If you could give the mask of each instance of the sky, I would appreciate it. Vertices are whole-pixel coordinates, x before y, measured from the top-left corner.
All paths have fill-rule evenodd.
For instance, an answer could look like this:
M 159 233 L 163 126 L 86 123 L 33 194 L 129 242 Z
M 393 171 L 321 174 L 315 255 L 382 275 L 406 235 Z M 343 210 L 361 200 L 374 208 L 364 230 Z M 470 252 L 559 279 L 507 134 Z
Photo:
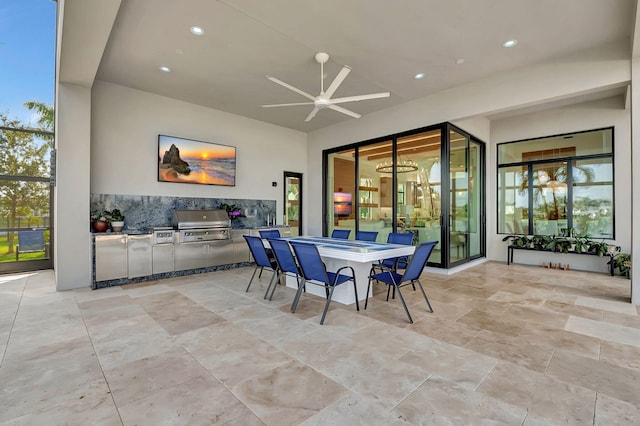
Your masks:
M 0 0 L 0 112 L 14 119 L 18 119 L 25 125 L 35 125 L 37 116 L 22 105 L 27 101 L 38 101 L 53 106 L 54 102 L 55 74 L 56 4 L 53 0 Z

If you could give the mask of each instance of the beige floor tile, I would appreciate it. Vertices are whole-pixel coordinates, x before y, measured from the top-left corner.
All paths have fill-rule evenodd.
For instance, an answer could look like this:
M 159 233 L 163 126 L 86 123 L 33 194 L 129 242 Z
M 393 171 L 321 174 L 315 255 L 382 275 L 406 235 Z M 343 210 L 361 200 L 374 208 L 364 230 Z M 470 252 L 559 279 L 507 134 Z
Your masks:
M 329 426 L 336 425 L 401 426 L 406 426 L 406 421 L 394 413 L 380 407 L 380 405 L 374 398 L 364 397 L 352 392 L 349 392 L 336 402 L 328 406 L 318 413 L 310 417 L 300 424 L 303 426 L 324 425 Z
M 613 365 L 631 369 L 640 370 L 640 348 L 634 346 L 621 344 L 608 341 L 602 341 L 599 359 Z
M 297 361 L 291 361 L 286 364 L 277 368 L 263 375 L 249 379 L 235 386 L 232 390 L 235 395 L 267 424 L 297 424 L 322 410 L 326 406 L 333 403 L 346 393 L 346 389 L 338 383 L 323 375 L 311 368 Z
M 566 330 L 618 343 L 640 347 L 640 329 L 633 328 L 611 323 L 601 321 L 597 321 L 571 316 L 567 322 L 565 328 Z
M 594 425 L 599 426 L 620 425 L 618 426 L 636 426 L 640 418 L 640 407 L 611 397 L 602 393 L 597 394 Z
M 193 378 L 208 374 L 206 369 L 184 350 L 177 348 L 166 352 L 119 365 L 110 369 L 104 369 L 104 374 L 114 399 L 117 404 L 121 406 L 142 398 L 159 391 L 180 384 Z
M 456 322 L 463 324 L 470 328 L 478 330 L 486 330 L 513 336 L 517 336 L 525 325 L 524 321 L 516 320 L 495 315 L 493 312 L 483 311 L 474 308 L 472 311 L 457 320 Z
M 436 375 L 459 386 L 474 390 L 494 367 L 497 363 L 496 359 L 468 349 L 458 347 L 444 342 L 432 341 L 428 348 L 412 350 L 400 357 L 399 361 L 407 364 L 427 375 Z
M 552 422 L 560 424 L 591 424 L 594 414 L 595 392 L 527 369 L 511 363 L 500 362 L 489 374 L 479 387 L 477 391 L 510 404 L 526 409 L 534 416 L 549 418 Z
M 250 267 L 105 289 L 56 292 L 52 272 L 24 274 L 18 279 L 0 278 L 0 399 L 0 423 L 19 424 L 206 424 L 215 421 L 231 425 L 296 424 L 514 424 L 518 425 L 595 424 L 633 424 L 639 405 L 630 387 L 640 382 L 639 312 L 628 309 L 629 282 L 594 273 L 549 271 L 538 267 L 488 262 L 449 276 L 425 273 L 422 279 L 435 311 L 429 314 L 421 294 L 406 287 L 403 292 L 416 323 L 410 324 L 398 298 L 386 302 L 386 287 L 379 284 L 367 310 L 333 303 L 323 326 L 318 325 L 325 299 L 304 293 L 296 314 L 289 312 L 294 290 L 280 286 L 271 302 L 263 298 L 268 279 L 265 275 L 248 293 L 244 291 L 254 268 Z M 299 401 L 317 388 L 329 396 L 314 400 L 312 408 Z M 551 353 L 555 353 L 546 370 L 542 368 Z
M 472 340 L 465 345 L 465 348 L 500 360 L 507 361 L 520 365 L 534 371 L 544 373 L 545 370 L 553 354 L 553 349 L 548 347 L 532 344 L 518 337 L 514 337 L 494 332 L 483 330 Z
M 240 326 L 225 322 L 183 334 L 176 339 L 189 353 L 215 377 L 227 387 L 231 387 L 252 377 L 264 374 L 292 360 L 291 356 L 248 332 Z
M 241 417 L 245 420 L 252 417 L 250 411 L 228 390 L 224 386 L 208 375 L 191 379 L 187 381 L 152 394 L 119 407 L 119 411 L 125 426 L 132 425 L 199 425 L 231 422 Z M 246 424 L 252 424 L 248 420 Z
M 556 351 L 548 367 L 547 374 L 569 383 L 587 388 L 636 405 L 640 407 L 640 371 L 630 369 L 609 364 L 605 362 L 562 351 Z
M 517 338 L 530 344 L 555 349 L 560 349 L 596 359 L 600 356 L 601 343 L 600 339 L 544 325 L 530 323 L 523 328 Z
M 584 306 L 605 311 L 620 313 L 637 316 L 637 312 L 634 306 L 627 302 L 609 300 L 591 297 L 579 296 L 574 303 L 579 306 Z
M 526 408 L 515 406 L 480 393 L 474 392 L 460 385 L 436 376 L 432 376 L 407 398 L 391 411 L 407 424 L 436 425 L 459 425 L 490 424 L 521 425 L 527 413 Z

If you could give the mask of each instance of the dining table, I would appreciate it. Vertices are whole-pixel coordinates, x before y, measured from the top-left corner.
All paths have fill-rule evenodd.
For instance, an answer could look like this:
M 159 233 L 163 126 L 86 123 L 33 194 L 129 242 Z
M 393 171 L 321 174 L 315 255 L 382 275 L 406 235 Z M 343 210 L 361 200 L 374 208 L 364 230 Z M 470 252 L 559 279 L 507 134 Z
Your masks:
M 291 242 L 298 242 L 316 245 L 319 253 L 329 272 L 335 272 L 340 268 L 346 266 L 352 267 L 354 271 L 359 302 L 365 299 L 369 276 L 372 265 L 384 259 L 412 255 L 415 250 L 415 246 L 342 239 L 312 236 L 295 236 L 281 239 Z M 336 287 L 331 300 L 347 305 L 356 303 L 352 285 Z M 311 294 L 326 297 L 324 288 L 317 286 L 311 285 L 306 287 L 306 291 Z M 286 286 L 297 289 L 297 281 L 294 277 L 287 275 Z M 344 269 L 341 273 L 349 275 L 350 271 Z M 371 291 L 370 297 L 373 295 Z

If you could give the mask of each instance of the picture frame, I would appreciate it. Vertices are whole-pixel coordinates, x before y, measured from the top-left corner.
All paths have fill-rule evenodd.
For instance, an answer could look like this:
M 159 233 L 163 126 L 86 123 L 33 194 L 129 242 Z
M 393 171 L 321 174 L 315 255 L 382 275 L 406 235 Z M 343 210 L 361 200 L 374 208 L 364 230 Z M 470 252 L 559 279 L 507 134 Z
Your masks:
M 159 134 L 158 139 L 157 180 L 161 182 L 182 183 L 229 186 L 236 186 L 236 147 L 227 145 Z

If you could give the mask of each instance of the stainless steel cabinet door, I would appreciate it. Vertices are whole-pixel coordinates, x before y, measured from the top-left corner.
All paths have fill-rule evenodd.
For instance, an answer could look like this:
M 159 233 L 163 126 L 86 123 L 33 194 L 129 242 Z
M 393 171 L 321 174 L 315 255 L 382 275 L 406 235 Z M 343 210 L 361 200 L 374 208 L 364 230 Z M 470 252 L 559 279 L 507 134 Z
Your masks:
M 152 269 L 154 274 L 170 272 L 174 271 L 174 244 L 160 244 L 153 246 L 152 250 L 153 254 L 153 265 Z
M 194 242 L 192 243 L 180 243 L 175 246 L 175 270 L 179 270 L 194 269 L 208 266 L 208 244 L 204 242 Z
M 95 269 L 96 281 L 101 281 L 126 278 L 128 273 L 127 250 L 127 240 L 125 235 L 114 235 L 110 236 L 95 236 Z
M 210 241 L 208 244 L 208 262 L 207 266 L 216 266 L 221 265 L 230 264 L 234 263 L 234 249 L 232 240 L 222 240 L 220 241 Z
M 129 235 L 127 238 L 128 264 L 128 278 L 133 278 L 137 277 L 148 276 L 152 274 L 152 235 Z

